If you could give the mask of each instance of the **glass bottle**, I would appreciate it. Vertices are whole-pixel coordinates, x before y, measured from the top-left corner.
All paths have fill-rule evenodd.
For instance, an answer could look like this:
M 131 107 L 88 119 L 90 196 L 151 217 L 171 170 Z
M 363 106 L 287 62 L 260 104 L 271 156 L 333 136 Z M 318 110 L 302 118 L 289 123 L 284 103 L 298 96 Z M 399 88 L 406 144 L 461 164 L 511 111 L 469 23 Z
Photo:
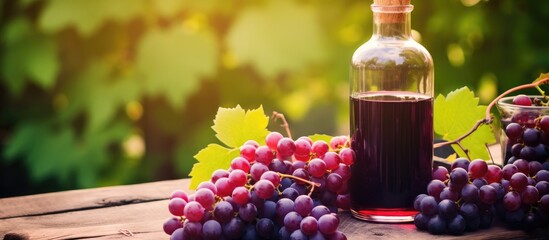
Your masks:
M 403 222 L 412 221 L 417 212 L 413 208 L 413 202 L 416 195 L 426 192 L 426 186 L 431 179 L 433 148 L 433 110 L 434 70 L 431 56 L 425 48 L 412 39 L 410 14 L 413 8 L 409 0 L 375 0 L 371 6 L 374 24 L 372 38 L 356 50 L 352 58 L 350 80 L 350 124 L 351 146 L 356 153 L 356 161 L 351 167 L 351 177 L 349 184 L 351 199 L 351 211 L 354 217 L 364 220 L 378 222 Z

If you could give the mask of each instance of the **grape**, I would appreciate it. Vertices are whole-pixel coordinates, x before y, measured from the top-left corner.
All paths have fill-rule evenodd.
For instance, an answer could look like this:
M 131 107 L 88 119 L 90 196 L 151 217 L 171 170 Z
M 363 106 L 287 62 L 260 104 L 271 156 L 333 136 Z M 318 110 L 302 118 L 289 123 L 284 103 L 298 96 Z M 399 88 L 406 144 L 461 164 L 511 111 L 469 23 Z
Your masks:
M 442 166 L 438 166 L 438 167 L 434 169 L 432 175 L 433 179 L 438 179 L 436 180 L 444 181 L 448 179 L 448 172 L 447 168 L 446 168 Z
M 318 158 L 314 158 L 316 159 L 312 159 L 308 164 L 308 171 L 311 176 L 316 177 L 322 177 L 326 171 L 327 169 L 326 165 L 324 161 Z
M 260 180 L 267 180 L 271 182 L 274 186 L 278 186 L 280 184 L 281 178 L 279 174 L 273 171 L 267 171 L 261 175 Z
M 502 170 L 503 175 L 503 179 L 508 180 L 510 180 L 511 176 L 518 172 L 518 168 L 514 165 L 512 164 L 508 164 L 504 166 Z
M 287 188 L 282 191 L 281 198 L 287 198 L 293 200 L 295 200 L 299 195 L 298 191 L 296 189 L 292 188 Z
M 483 178 L 477 178 L 473 180 L 472 183 L 474 185 L 478 188 L 480 189 L 480 187 L 481 187 L 488 184 L 488 182 Z
M 460 196 L 458 192 L 454 191 L 452 191 L 449 187 L 445 187 L 441 192 L 440 195 L 440 199 L 442 200 L 447 199 L 452 201 L 456 201 L 458 200 Z
M 196 191 L 195 196 L 195 201 L 200 203 L 205 209 L 210 209 L 214 203 L 215 201 L 215 196 L 213 192 L 209 189 L 204 188 Z
M 516 105 L 526 106 L 530 106 L 532 105 L 532 101 L 531 100 L 528 96 L 521 94 L 514 97 L 512 103 Z
M 477 205 L 473 203 L 463 203 L 460 207 L 460 215 L 464 217 L 466 220 L 467 221 L 479 218 L 479 210 Z
M 471 184 L 467 184 L 462 188 L 461 193 L 462 199 L 463 201 L 473 203 L 477 201 L 479 196 L 479 190 L 475 185 Z
M 328 236 L 328 239 L 331 240 L 347 240 L 347 238 L 342 232 L 338 231 L 335 232 L 335 233 Z
M 427 230 L 429 220 L 431 218 L 421 213 L 418 213 L 414 218 L 414 224 L 418 230 Z
M 275 151 L 277 150 L 278 143 L 283 137 L 283 135 L 277 132 L 270 132 L 266 137 L 265 141 L 267 146 L 270 150 Z
M 188 197 L 186 193 L 184 191 L 180 190 L 176 190 L 172 192 L 170 196 L 170 199 L 177 198 L 179 198 L 185 200 L 187 203 L 188 201 Z
M 528 185 L 521 193 L 521 198 L 522 202 L 528 205 L 531 205 L 538 201 L 539 197 L 539 193 L 536 187 Z
M 184 209 L 187 202 L 181 198 L 172 198 L 169 203 L 168 206 L 169 211 L 172 215 L 177 216 L 183 216 L 184 214 Z
M 283 227 L 279 229 L 278 236 L 280 240 L 290 240 L 290 237 L 291 231 L 289 231 L 285 228 L 287 227 Z
M 264 172 L 270 171 L 267 165 L 260 163 L 256 163 L 251 166 L 250 173 L 253 180 L 258 181 L 259 181 Z
M 526 128 L 523 133 L 522 135 L 522 139 L 525 145 L 530 146 L 536 146 L 540 141 L 540 131 L 534 128 Z
M 245 240 L 254 240 L 259 238 L 259 235 L 257 234 L 255 225 L 250 224 L 248 225 L 247 225 L 244 231 L 244 235 L 242 239 Z
M 539 120 L 538 125 L 538 126 L 543 132 L 548 133 L 549 133 L 549 116 L 544 116 Z
M 309 215 L 311 211 L 313 208 L 313 201 L 310 196 L 305 195 L 301 195 L 296 198 L 294 203 L 295 211 L 304 217 Z
M 489 204 L 493 204 L 497 199 L 497 191 L 493 186 L 489 185 L 483 185 L 479 190 L 479 199 L 482 203 Z
M 520 208 L 521 204 L 521 199 L 519 193 L 515 192 L 516 191 L 513 191 L 506 193 L 503 199 L 504 206 L 507 211 L 514 211 Z
M 420 206 L 421 200 L 425 197 L 429 195 L 423 194 L 419 194 L 419 195 L 415 197 L 413 205 L 415 210 L 421 211 L 419 210 L 421 210 Z
M 326 188 L 331 191 L 334 192 L 336 192 L 341 188 L 343 184 L 343 180 L 341 176 L 339 174 L 335 173 L 331 173 L 327 175 L 326 180 Z
M 547 195 L 545 195 L 541 197 L 539 202 L 540 210 L 542 210 L 544 213 L 549 214 L 549 195 L 545 194 Z
M 262 208 L 258 209 L 258 216 L 262 218 L 265 218 L 274 219 L 276 215 L 276 203 L 272 201 L 265 201 Z
M 201 189 L 203 188 L 211 190 L 214 194 L 214 195 L 217 194 L 217 189 L 213 183 L 208 181 L 206 181 L 201 183 L 200 183 L 197 188 L 197 189 Z
M 528 162 L 528 167 L 529 171 L 528 173 L 524 173 L 530 176 L 535 176 L 538 171 L 543 170 L 543 166 L 540 162 L 534 161 L 530 162 Z
M 435 197 L 438 201 L 441 192 L 446 186 L 442 181 L 435 179 L 433 180 L 431 180 L 427 186 L 427 191 L 429 195 Z
M 176 229 L 172 234 L 171 233 L 170 240 L 177 240 L 184 239 L 183 230 L 183 228 L 180 228 Z
M 344 181 L 346 181 L 350 178 L 351 172 L 350 167 L 347 165 L 341 163 L 338 168 L 332 171 L 334 173 L 336 173 L 341 176 Z
M 295 170 L 294 171 L 292 174 L 294 176 L 303 179 L 309 179 L 309 175 L 307 171 L 305 169 L 301 168 Z M 302 184 L 302 185 L 306 184 L 306 182 L 298 180 L 296 180 L 297 185 L 298 184 Z
M 191 201 L 185 205 L 184 210 L 184 214 L 186 218 L 190 221 L 196 222 L 201 220 L 204 214 L 205 210 L 205 209 L 200 203 L 193 201 Z
M 440 234 L 444 234 L 447 230 L 447 224 L 445 220 L 441 217 L 438 215 L 436 215 L 430 219 L 428 223 L 427 229 L 429 232 L 429 233 L 438 235 Z
M 544 195 L 549 194 L 549 182 L 545 181 L 538 181 L 535 186 L 538 191 L 540 197 Z
M 465 231 L 466 227 L 466 222 L 464 218 L 461 215 L 457 214 L 454 218 L 448 221 L 448 233 L 452 234 L 453 235 L 457 235 L 461 234 Z
M 505 128 L 505 132 L 508 138 L 511 140 L 515 141 L 521 137 L 523 133 L 523 130 L 521 125 L 517 123 L 511 123 Z
M 284 159 L 291 157 L 295 152 L 296 148 L 295 144 L 293 140 L 289 138 L 283 138 L 278 141 L 278 142 L 276 150 L 277 150 L 278 155 L 277 155 L 279 158 Z
M 473 231 L 477 230 L 480 226 L 480 216 L 476 217 L 478 218 L 468 219 L 466 219 L 467 227 L 466 225 L 466 230 L 469 231 Z
M 247 222 L 251 222 L 252 221 L 256 218 L 257 214 L 257 210 L 256 206 L 251 203 L 246 203 L 246 204 L 240 207 L 238 211 L 239 215 L 239 217 L 243 220 Z
M 180 219 L 176 217 L 170 217 L 164 222 L 163 227 L 164 232 L 170 235 L 176 230 L 183 227 L 183 226 Z
M 345 136 L 337 136 L 332 138 L 331 139 L 329 143 L 329 147 L 330 145 L 331 149 L 335 149 L 334 150 L 340 149 L 344 147 L 347 140 Z
M 315 234 L 318 229 L 318 222 L 315 218 L 311 216 L 308 216 L 303 218 L 300 224 L 300 230 L 306 235 L 310 235 L 308 236 Z
M 255 152 L 255 161 L 258 162 L 265 164 L 267 166 L 271 163 L 274 158 L 273 150 L 266 146 L 261 146 L 257 148 Z M 275 149 L 276 151 L 276 146 Z
M 306 240 L 309 238 L 299 229 L 291 233 L 290 238 L 292 240 Z
M 420 210 L 423 214 L 427 216 L 431 216 L 437 213 L 438 209 L 438 205 L 434 197 L 430 196 L 427 196 L 422 199 L 421 198 L 420 206 Z
M 532 147 L 528 146 L 525 146 L 521 149 L 520 154 L 520 158 L 524 159 L 529 161 L 534 160 L 535 156 L 536 158 L 536 153 L 534 149 Z
M 326 169 L 331 170 L 333 170 L 339 167 L 340 161 L 341 161 L 339 156 L 337 153 L 333 152 L 327 152 L 322 159 L 324 162 L 326 166 Z
M 546 145 L 542 144 L 538 144 L 538 145 L 534 147 L 535 155 L 535 160 L 539 161 L 543 161 L 547 158 L 549 153 L 548 153 Z
M 549 171 L 544 169 L 545 170 L 541 170 L 536 173 L 535 178 L 537 182 L 541 181 L 545 181 L 549 182 Z
M 314 157 L 319 158 L 323 158 L 325 153 L 327 153 L 329 150 L 329 146 L 325 141 L 321 140 L 318 140 L 312 144 L 312 146 L 311 151 Z
M 517 227 L 521 225 L 522 219 L 524 218 L 525 214 L 523 210 L 519 208 L 518 209 L 513 211 L 509 211 L 505 212 L 504 219 L 507 223 L 511 226 Z
M 251 195 L 247 188 L 243 187 L 244 186 L 239 186 L 234 189 L 231 196 L 235 203 L 239 205 L 243 205 L 245 204 L 250 200 L 251 196 Z
M 196 238 L 200 236 L 202 232 L 202 224 L 199 222 L 185 221 L 183 228 L 184 234 L 184 235 Z
M 263 179 L 261 180 L 260 180 L 254 184 L 254 190 L 259 198 L 263 199 L 267 199 L 271 197 L 273 194 L 275 190 L 275 187 L 272 182 Z
M 350 148 L 342 148 L 339 154 L 341 162 L 342 163 L 348 166 L 353 164 L 355 160 L 356 156 L 355 151 Z
M 457 158 L 451 165 L 451 169 L 449 170 L 454 170 L 456 168 L 464 168 L 462 169 L 467 170 L 470 162 L 467 158 Z
M 512 164 L 515 165 L 517 168 L 519 173 L 520 172 L 521 172 L 525 174 L 529 174 L 529 165 L 528 161 L 522 159 L 518 159 Z
M 291 169 L 291 164 L 290 162 L 277 159 L 275 159 L 269 164 L 268 168 L 272 171 L 280 173 L 287 174 Z M 288 164 L 285 163 L 288 162 Z
M 250 145 L 255 147 L 255 148 L 259 147 L 259 145 L 257 141 L 253 140 L 248 140 L 242 145 Z
M 486 173 L 488 169 L 488 167 L 485 161 L 480 159 L 475 159 L 469 164 L 468 169 L 469 173 L 473 179 L 483 177 Z
M 444 200 L 442 200 L 438 205 L 438 215 L 443 218 L 446 219 L 451 219 L 455 217 L 458 212 L 458 205 L 453 201 L 446 199 Z
M 521 172 L 520 172 L 513 174 L 513 175 L 509 181 L 510 181 L 510 186 L 511 186 L 513 190 L 519 191 L 519 192 L 526 188 L 527 184 L 528 184 L 528 180 L 527 176 L 523 173 Z
M 321 217 L 318 221 L 318 228 L 321 233 L 327 235 L 332 234 L 336 232 L 339 224 L 339 220 L 335 215 L 331 214 L 326 214 Z
M 257 147 L 256 147 L 252 145 L 244 145 L 240 147 L 240 157 L 241 157 L 245 159 L 249 162 L 254 162 L 255 160 L 255 152 Z
M 234 186 L 230 183 L 229 178 L 219 178 L 215 183 L 216 189 L 218 190 L 217 193 L 218 196 L 223 197 L 231 195 L 233 190 L 234 190 Z
M 452 184 L 456 184 L 457 186 L 461 186 L 465 185 L 468 181 L 468 174 L 466 170 L 462 168 L 456 168 L 452 170 L 450 174 L 450 180 Z
M 218 179 L 223 178 L 228 178 L 229 174 L 230 173 L 226 170 L 220 169 L 213 171 L 211 178 L 211 182 L 215 184 L 216 183 Z
M 213 214 L 216 220 L 217 219 L 220 223 L 224 223 L 227 222 L 232 218 L 233 214 L 233 207 L 229 202 L 225 201 L 220 201 L 222 202 L 218 202 L 214 208 Z
M 347 210 L 350 209 L 351 205 L 351 203 L 350 194 L 338 194 L 336 198 L 336 206 L 341 209 Z
M 283 222 L 285 227 L 287 231 L 292 232 L 300 228 L 300 224 L 303 218 L 300 214 L 294 211 L 293 211 L 291 212 L 290 212 L 284 216 L 284 220 Z
M 492 214 L 489 213 L 485 213 L 480 215 L 480 228 L 485 229 L 490 227 L 492 223 L 493 219 Z
M 239 239 L 243 235 L 244 229 L 244 224 L 240 218 L 236 217 L 235 218 L 231 218 L 227 223 L 222 226 L 222 231 L 224 236 L 230 239 Z
M 488 165 L 487 172 L 484 176 L 484 177 L 488 183 L 489 184 L 497 182 L 500 182 L 503 177 L 503 173 L 501 168 L 499 166 L 495 165 Z
M 315 218 L 315 219 L 319 220 L 321 216 L 328 214 L 330 214 L 330 211 L 326 206 L 322 205 L 317 205 L 319 206 L 315 206 L 311 211 L 310 217 L 311 216 Z
M 237 170 L 241 170 L 245 173 L 249 173 L 251 168 L 249 160 L 246 159 L 242 157 L 235 157 L 231 162 L 230 166 L 233 171 L 239 169 Z M 255 153 L 255 148 L 254 150 L 254 155 Z
M 520 157 L 520 153 L 523 147 L 523 144 L 521 143 L 517 143 L 513 145 L 512 144 L 511 151 L 512 155 L 515 157 Z
M 262 218 L 258 220 L 256 224 L 256 231 L 258 234 L 260 236 L 264 238 L 271 238 L 275 232 L 275 226 L 272 220 L 267 218 Z
M 275 212 L 278 220 L 282 223 L 284 218 L 286 215 L 287 214 L 292 211 L 295 211 L 295 205 L 293 201 L 289 199 L 285 198 L 281 198 L 283 199 L 279 199 L 276 204 Z
M 202 237 L 205 239 L 221 239 L 222 235 L 222 229 L 221 225 L 218 221 L 214 220 L 208 220 L 203 224 L 202 229 Z

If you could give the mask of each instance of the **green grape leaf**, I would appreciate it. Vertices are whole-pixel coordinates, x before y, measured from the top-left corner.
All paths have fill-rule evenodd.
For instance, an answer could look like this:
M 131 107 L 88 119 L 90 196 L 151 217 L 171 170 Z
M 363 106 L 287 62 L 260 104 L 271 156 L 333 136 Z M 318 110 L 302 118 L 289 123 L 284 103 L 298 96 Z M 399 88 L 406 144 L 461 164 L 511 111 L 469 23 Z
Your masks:
M 10 90 L 15 95 L 19 95 L 24 87 L 27 79 L 35 83 L 42 88 L 49 89 L 54 85 L 60 68 L 60 62 L 58 58 L 57 46 L 53 38 L 49 38 L 32 32 L 29 20 L 21 17 L 13 20 L 4 28 L 5 32 L 2 35 L 2 39 L 6 45 L 3 53 L 0 57 L 0 73 Z
M 451 141 L 456 139 L 468 132 L 475 124 L 479 120 L 485 117 L 486 106 L 478 105 L 479 99 L 475 97 L 473 92 L 465 87 L 450 92 L 447 96 L 440 95 L 435 99 L 434 112 L 434 132 L 441 135 L 444 140 Z M 461 141 L 461 144 L 464 148 L 469 150 L 469 154 L 472 159 L 480 158 L 486 160 L 490 158 L 488 151 L 485 145 L 495 143 L 495 138 L 491 126 L 483 125 L 476 130 L 476 131 L 466 138 Z M 461 156 L 465 156 L 465 154 L 458 145 L 452 144 L 453 149 Z
M 547 73 L 541 73 L 539 77 L 535 80 L 533 81 L 534 83 L 542 80 L 546 78 L 549 78 L 549 72 Z
M 309 64 L 325 60 L 327 56 L 326 37 L 317 10 L 309 6 L 293 1 L 269 1 L 265 4 L 248 8 L 241 13 L 232 26 L 227 36 L 227 45 L 229 49 L 240 63 L 249 64 L 256 68 L 264 77 L 272 79 L 277 75 L 284 72 L 298 71 Z
M 322 140 L 329 144 L 331 139 L 334 137 L 328 135 L 322 134 L 313 134 L 315 135 L 310 135 L 309 138 L 314 142 L 320 140 Z
M 212 128 L 216 133 L 216 137 L 222 142 L 228 146 L 234 148 L 238 148 L 248 140 L 254 140 L 261 144 L 264 144 L 266 135 L 270 132 L 266 128 L 270 118 L 264 114 L 264 111 L 262 106 L 256 109 L 246 111 L 238 105 L 234 108 L 219 108 L 216 116 Z
M 196 188 L 199 183 L 210 179 L 212 173 L 218 169 L 228 169 L 233 158 L 239 155 L 239 148 L 248 140 L 254 140 L 263 146 L 265 143 L 265 137 L 270 132 L 266 129 L 269 119 L 265 114 L 262 105 L 256 109 L 246 110 L 242 109 L 239 104 L 234 108 L 219 108 L 215 118 L 212 128 L 216 133 L 216 137 L 228 147 L 223 146 L 216 144 L 210 144 L 205 148 L 199 151 L 194 157 L 198 162 L 194 164 L 192 169 L 189 175 L 192 176 L 191 181 L 191 188 Z
M 146 34 L 138 45 L 137 62 L 137 70 L 139 79 L 142 83 L 144 90 L 151 95 L 160 95 L 165 96 L 170 103 L 176 107 L 181 107 L 188 97 L 198 89 L 201 78 L 214 75 L 217 69 L 218 45 L 213 34 L 207 31 L 202 31 L 191 34 L 184 31 L 182 27 L 177 25 L 164 31 L 156 30 L 150 31 Z
M 130 20 L 145 11 L 146 5 L 144 1 L 132 0 L 95 0 L 91 1 L 87 0 L 49 0 L 46 5 L 39 18 L 39 26 L 45 33 L 55 33 L 69 26 L 75 26 L 79 33 L 83 36 L 88 37 L 102 25 L 105 21 L 112 20 L 122 22 Z
M 209 144 L 207 147 L 199 151 L 194 157 L 198 162 L 194 164 L 192 169 L 189 175 L 192 176 L 190 184 L 190 189 L 195 189 L 201 182 L 209 180 L 213 172 L 218 169 L 228 169 L 233 158 L 237 157 L 239 154 L 239 149 L 237 148 L 232 149 L 226 148 L 217 144 Z

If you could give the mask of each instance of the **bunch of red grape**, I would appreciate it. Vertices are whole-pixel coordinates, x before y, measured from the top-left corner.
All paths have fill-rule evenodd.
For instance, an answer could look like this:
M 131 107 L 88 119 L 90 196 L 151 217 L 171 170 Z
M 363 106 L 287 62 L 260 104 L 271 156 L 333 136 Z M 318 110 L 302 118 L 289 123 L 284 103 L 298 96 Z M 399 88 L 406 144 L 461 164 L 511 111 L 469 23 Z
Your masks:
M 503 169 L 496 165 L 487 165 L 485 161 L 478 159 L 470 162 L 464 158 L 460 158 L 451 164 L 450 172 L 444 167 L 435 168 L 433 172 L 433 180 L 428 184 L 427 189 L 428 194 L 420 194 L 415 198 L 414 206 L 420 213 L 416 215 L 414 222 L 418 230 L 426 230 L 433 234 L 447 234 L 459 235 L 466 231 L 474 231 L 480 228 L 487 228 L 491 226 L 494 216 L 498 216 L 511 227 L 526 228 L 534 228 L 548 224 L 549 216 L 549 170 L 543 168 L 542 164 L 536 161 L 530 162 L 518 159 L 515 163 L 506 165 Z
M 528 110 L 515 112 L 509 120 L 505 119 L 502 121 L 504 130 L 508 140 L 506 144 L 505 163 L 512 163 L 518 159 L 523 159 L 529 161 L 537 161 L 543 164 L 549 156 L 549 116 L 541 116 L 541 111 L 535 109 L 533 110 Z M 540 100 L 538 99 L 534 99 L 534 103 L 527 95 L 519 95 L 513 98 L 513 104 L 519 106 L 524 106 L 529 107 L 538 104 L 534 104 Z
M 338 208 L 349 209 L 350 200 L 347 184 L 350 174 L 350 165 L 355 161 L 355 153 L 349 148 L 347 137 L 333 137 L 329 143 L 321 140 L 313 142 L 309 137 L 302 137 L 296 140 L 283 137 L 280 133 L 272 132 L 266 136 L 266 146 L 260 146 L 256 141 L 248 141 L 240 149 L 240 156 L 233 159 L 229 170 L 216 170 L 212 175 L 210 181 L 200 183 L 195 193 L 188 195 L 182 191 L 173 191 L 168 207 L 172 216 L 164 222 L 164 231 L 174 239 L 346 239 L 345 235 L 337 230 L 340 221 L 337 215 Z

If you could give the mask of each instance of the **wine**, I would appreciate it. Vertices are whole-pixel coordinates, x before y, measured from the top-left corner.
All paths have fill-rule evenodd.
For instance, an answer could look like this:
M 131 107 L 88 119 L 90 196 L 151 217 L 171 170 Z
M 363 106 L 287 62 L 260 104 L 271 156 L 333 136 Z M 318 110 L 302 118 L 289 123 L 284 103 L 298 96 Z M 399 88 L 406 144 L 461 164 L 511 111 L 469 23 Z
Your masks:
M 351 204 L 352 213 L 355 217 L 366 220 L 392 222 L 399 222 L 413 219 L 416 213 L 413 209 L 413 201 L 415 196 L 425 192 L 426 186 L 431 179 L 433 148 L 433 98 L 429 96 L 410 92 L 393 92 L 379 91 L 377 92 L 352 95 L 350 100 L 351 118 L 351 147 L 356 153 L 356 160 L 351 169 L 352 178 L 350 182 Z

